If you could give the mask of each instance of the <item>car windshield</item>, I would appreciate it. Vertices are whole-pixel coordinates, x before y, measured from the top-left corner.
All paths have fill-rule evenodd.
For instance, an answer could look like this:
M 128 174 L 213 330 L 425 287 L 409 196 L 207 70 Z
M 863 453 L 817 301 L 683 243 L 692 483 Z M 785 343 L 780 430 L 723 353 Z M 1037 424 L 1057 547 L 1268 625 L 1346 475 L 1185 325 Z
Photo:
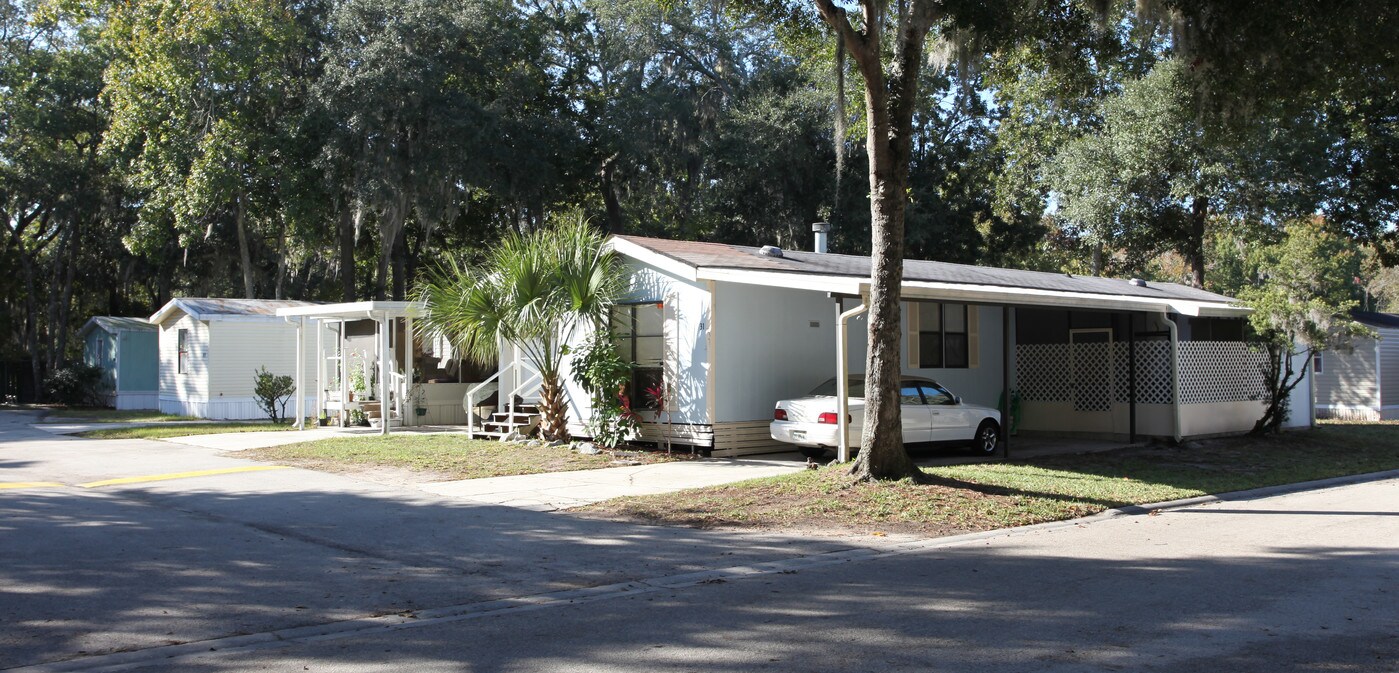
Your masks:
M 832 378 L 822 383 L 810 392 L 808 396 L 824 396 L 833 397 L 837 396 L 836 379 Z M 850 381 L 849 398 L 864 398 L 864 379 L 852 377 Z M 910 379 L 902 381 L 902 385 L 906 386 L 913 385 L 922 385 L 926 388 L 935 389 L 941 389 L 936 382 L 920 379 Z M 947 393 L 944 389 L 939 391 L 951 398 L 951 393 Z
M 824 396 L 835 397 L 837 394 L 837 382 L 835 377 L 824 382 L 811 391 L 810 396 Z M 849 397 L 856 398 L 864 398 L 864 393 L 863 380 L 851 378 L 849 388 Z

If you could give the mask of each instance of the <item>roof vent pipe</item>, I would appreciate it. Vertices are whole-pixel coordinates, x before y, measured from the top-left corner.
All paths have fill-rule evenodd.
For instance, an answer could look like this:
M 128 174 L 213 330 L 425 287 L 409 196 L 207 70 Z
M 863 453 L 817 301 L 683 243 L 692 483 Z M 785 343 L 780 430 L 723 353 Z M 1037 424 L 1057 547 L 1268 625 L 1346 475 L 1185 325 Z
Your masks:
M 1147 282 L 1140 278 L 1133 278 L 1128 282 L 1132 285 L 1136 287 L 1147 287 Z
M 812 230 L 815 235 L 814 252 L 824 254 L 828 252 L 828 235 L 832 225 L 828 222 L 816 222 L 812 224 Z
M 781 258 L 784 256 L 781 248 L 773 245 L 765 245 L 760 248 L 759 253 L 760 255 L 777 258 Z

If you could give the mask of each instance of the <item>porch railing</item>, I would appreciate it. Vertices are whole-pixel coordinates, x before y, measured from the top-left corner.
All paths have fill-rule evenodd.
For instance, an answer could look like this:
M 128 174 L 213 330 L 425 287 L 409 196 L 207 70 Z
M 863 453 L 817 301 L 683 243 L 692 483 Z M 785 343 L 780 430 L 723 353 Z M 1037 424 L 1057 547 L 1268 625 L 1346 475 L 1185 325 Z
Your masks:
M 536 391 L 542 383 L 542 373 L 530 363 L 516 360 L 512 362 L 482 382 L 469 389 L 463 399 L 464 410 L 467 415 L 467 439 L 473 439 L 476 426 L 476 406 L 475 401 L 478 395 L 484 397 L 500 389 L 499 379 L 506 373 L 517 373 L 521 370 L 532 372 L 531 376 L 508 392 L 508 402 L 506 406 L 512 420 L 516 411 L 515 399 L 518 394 Z

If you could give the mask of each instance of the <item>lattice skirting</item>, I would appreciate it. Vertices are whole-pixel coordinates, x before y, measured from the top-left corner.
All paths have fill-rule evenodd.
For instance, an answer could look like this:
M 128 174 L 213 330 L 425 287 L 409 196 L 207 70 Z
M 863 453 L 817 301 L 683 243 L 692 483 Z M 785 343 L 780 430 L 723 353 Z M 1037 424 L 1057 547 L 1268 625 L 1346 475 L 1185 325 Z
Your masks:
M 1267 356 L 1242 342 L 1188 341 L 1180 343 L 1180 383 L 1182 404 L 1201 404 L 1263 400 L 1267 394 L 1264 372 Z
M 1069 344 L 1024 344 L 1017 347 L 1017 385 L 1022 401 L 1071 402 L 1076 411 L 1104 411 L 1114 403 L 1130 403 L 1132 344 L 1118 342 L 1110 345 L 1101 343 Z M 1212 341 L 1180 342 L 1180 404 L 1210 404 L 1261 400 L 1266 394 L 1263 371 L 1267 356 L 1242 342 Z M 1136 342 L 1136 400 L 1138 404 L 1170 404 L 1174 401 L 1171 380 L 1171 343 L 1161 340 Z

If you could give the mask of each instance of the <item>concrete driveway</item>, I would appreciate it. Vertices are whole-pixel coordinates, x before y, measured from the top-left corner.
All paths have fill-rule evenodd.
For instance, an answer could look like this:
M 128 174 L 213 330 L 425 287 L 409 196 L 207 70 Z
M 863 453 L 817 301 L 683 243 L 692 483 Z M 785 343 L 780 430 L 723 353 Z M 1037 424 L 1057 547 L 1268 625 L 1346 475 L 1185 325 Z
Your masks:
M 159 442 L 55 439 L 0 411 L 0 483 L 60 484 L 0 489 L 0 668 L 23 670 L 314 671 L 879 671 L 1314 670 L 1393 671 L 1399 652 L 1399 480 L 1290 495 L 948 540 L 818 539 L 625 525 L 488 505 L 302 470 L 224 471 L 258 466 L 204 449 Z M 157 471 L 203 475 L 75 488 Z

